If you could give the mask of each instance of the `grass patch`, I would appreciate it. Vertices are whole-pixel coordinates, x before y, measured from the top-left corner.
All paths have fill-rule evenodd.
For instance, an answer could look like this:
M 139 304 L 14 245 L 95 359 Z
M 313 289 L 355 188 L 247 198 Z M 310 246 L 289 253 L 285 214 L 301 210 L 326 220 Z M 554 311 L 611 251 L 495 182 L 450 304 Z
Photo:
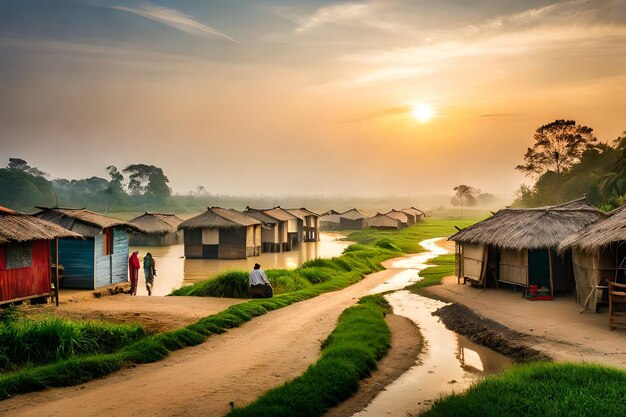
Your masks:
M 478 383 L 462 395 L 453 395 L 436 401 L 431 409 L 422 415 L 427 417 L 452 416 L 512 417 L 533 415 L 550 417 L 585 416 L 626 416 L 626 372 L 620 370 L 599 365 L 537 362 L 512 368 L 497 376 L 488 378 Z
M 75 385 L 130 365 L 158 361 L 165 357 L 172 351 L 201 343 L 212 334 L 222 333 L 267 312 L 332 291 L 344 288 L 361 280 L 365 275 L 382 269 L 381 262 L 406 252 L 416 252 L 424 250 L 416 243 L 420 240 L 453 234 L 455 225 L 463 226 L 473 221 L 469 220 L 458 221 L 429 219 L 412 227 L 394 232 L 386 232 L 373 230 L 359 231 L 357 236 L 350 235 L 350 239 L 360 242 L 348 247 L 342 256 L 330 259 L 317 259 L 306 262 L 296 270 L 267 270 L 268 276 L 275 286 L 285 292 L 270 299 L 256 299 L 231 306 L 222 312 L 201 319 L 181 329 L 146 337 L 133 343 L 116 353 L 100 354 L 63 360 L 52 365 L 38 366 L 0 375 L 0 400 L 16 394 L 54 387 Z M 230 271 L 215 279 L 203 281 L 176 291 L 176 295 L 215 296 L 242 298 L 248 296 L 248 273 L 244 271 Z M 333 356 L 332 365 L 324 365 L 336 370 L 351 369 L 350 360 L 342 356 L 350 356 L 348 348 L 338 349 Z M 351 353 L 367 362 L 368 355 L 355 351 Z M 357 375 L 363 375 L 365 368 L 358 368 Z M 324 404 L 331 404 L 326 399 Z
M 346 309 L 340 317 L 337 327 L 322 344 L 321 358 L 301 376 L 279 387 L 273 389 L 246 407 L 235 409 L 227 416 L 236 417 L 252 416 L 259 417 L 267 416 L 278 417 L 297 416 L 308 417 L 321 416 L 327 409 L 340 403 L 355 393 L 359 385 L 359 380 L 371 374 L 376 368 L 376 362 L 388 351 L 390 340 L 390 333 L 384 318 L 384 312 L 389 310 L 389 306 L 381 295 L 364 297 L 357 305 Z

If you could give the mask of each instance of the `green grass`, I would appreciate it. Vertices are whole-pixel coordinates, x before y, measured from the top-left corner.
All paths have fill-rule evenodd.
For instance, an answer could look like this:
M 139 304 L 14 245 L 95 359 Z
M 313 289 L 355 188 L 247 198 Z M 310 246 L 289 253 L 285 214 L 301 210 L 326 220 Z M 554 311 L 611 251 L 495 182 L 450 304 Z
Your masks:
M 0 322 L 0 371 L 8 371 L 18 369 L 25 366 L 34 366 L 52 363 L 82 355 L 114 352 L 144 337 L 143 329 L 136 325 L 123 325 L 97 321 L 75 321 L 54 317 L 47 316 L 32 319 L 20 317 Z
M 461 417 L 468 416 L 495 417 L 538 416 L 551 417 L 590 416 L 617 417 L 626 415 L 626 372 L 599 365 L 537 362 L 512 368 L 497 376 L 488 378 L 477 384 L 463 394 L 452 395 L 436 401 L 432 409 L 421 415 L 427 417 L 454 416 Z
M 233 417 L 286 417 L 290 416 L 311 417 L 321 416 L 327 409 L 340 403 L 355 393 L 359 385 L 359 380 L 371 374 L 376 368 L 377 361 L 387 352 L 390 344 L 390 333 L 384 318 L 384 313 L 390 309 L 383 297 L 378 295 L 362 298 L 358 305 L 346 309 L 340 317 L 337 327 L 322 344 L 321 358 L 301 376 L 283 385 L 273 389 L 246 407 L 236 409 L 227 415 Z
M 453 234 L 455 224 L 462 227 L 473 221 L 468 219 L 461 221 L 428 219 L 416 226 L 393 233 L 371 230 L 358 232 L 358 236 L 350 236 L 350 240 L 356 240 L 360 243 L 348 247 L 342 256 L 330 259 L 317 259 L 306 262 L 299 268 L 290 271 L 282 270 L 268 270 L 268 277 L 280 291 L 297 290 L 280 294 L 270 299 L 257 299 L 234 305 L 222 312 L 203 318 L 184 328 L 143 338 L 115 353 L 94 355 L 63 360 L 54 364 L 29 368 L 0 375 L 0 399 L 21 393 L 43 389 L 47 387 L 70 386 L 104 375 L 126 366 L 157 361 L 165 357 L 172 351 L 201 343 L 209 336 L 239 326 L 255 317 L 285 306 L 314 297 L 326 292 L 342 289 L 359 281 L 367 274 L 382 269 L 381 261 L 401 255 L 402 251 L 415 252 L 423 250 L 415 241 Z M 185 288 L 185 295 L 247 297 L 247 271 L 230 271 L 218 279 L 207 280 Z

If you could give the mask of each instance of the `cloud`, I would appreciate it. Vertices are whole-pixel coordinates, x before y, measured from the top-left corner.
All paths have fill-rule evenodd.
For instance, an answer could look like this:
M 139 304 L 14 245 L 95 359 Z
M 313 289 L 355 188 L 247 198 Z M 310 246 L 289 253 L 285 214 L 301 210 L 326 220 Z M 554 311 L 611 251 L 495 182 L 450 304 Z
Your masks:
M 214 36 L 222 38 L 235 43 L 239 43 L 238 41 L 219 31 L 213 28 L 203 24 L 184 14 L 176 10 L 163 7 L 147 4 L 139 8 L 134 8 L 122 6 L 111 6 L 112 9 L 124 11 L 141 16 L 187 33 L 203 36 Z
M 344 3 L 320 8 L 311 15 L 306 17 L 292 16 L 284 15 L 287 17 L 299 24 L 299 25 L 296 31 L 300 32 L 304 32 L 328 23 L 334 23 L 334 24 L 350 22 L 362 17 L 368 13 L 369 6 L 357 3 Z

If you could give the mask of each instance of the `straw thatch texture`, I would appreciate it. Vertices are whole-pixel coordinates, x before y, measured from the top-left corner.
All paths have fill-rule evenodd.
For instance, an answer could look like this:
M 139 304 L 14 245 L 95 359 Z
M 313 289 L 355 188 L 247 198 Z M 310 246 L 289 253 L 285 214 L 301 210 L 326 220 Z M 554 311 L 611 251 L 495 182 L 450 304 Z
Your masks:
M 102 229 L 121 226 L 140 232 L 144 230 L 137 226 L 121 220 L 113 218 L 82 208 L 78 209 L 72 208 L 55 208 L 37 207 L 43 211 L 35 214 L 39 218 L 59 224 L 68 229 L 73 231 L 73 226 L 75 222 L 79 222 Z
M 393 209 L 384 214 L 403 223 L 408 223 L 410 219 L 408 214 L 402 211 L 398 211 L 398 210 Z
M 411 208 L 407 208 L 400 210 L 402 211 L 413 215 L 416 216 L 416 220 L 420 218 L 426 217 L 425 216 L 425 212 L 421 210 L 414 207 L 409 207 Z
M 274 225 L 279 223 L 280 222 L 276 219 L 266 214 L 261 211 L 253 211 L 245 210 L 244 214 L 257 220 L 258 220 L 263 223 L 266 224 Z
M 298 208 L 294 209 L 283 209 L 285 210 L 291 214 L 303 220 L 307 217 L 309 216 L 320 217 L 320 215 L 305 208 Z
M 218 207 L 209 207 L 204 213 L 184 221 L 178 225 L 178 229 L 205 228 L 238 228 L 261 224 L 261 222 L 244 214 L 231 209 L 232 210 L 225 209 Z
M 354 208 L 352 209 L 340 214 L 340 218 L 343 218 L 351 220 L 355 220 L 367 218 L 370 216 L 358 209 Z
M 607 218 L 598 221 L 586 227 L 570 236 L 559 245 L 559 251 L 564 251 L 571 248 L 574 248 L 589 254 L 594 254 L 599 252 L 604 248 L 614 243 L 626 241 L 626 204 L 607 214 Z
M 0 206 L 0 244 L 6 244 L 12 242 L 21 242 L 39 240 L 51 240 L 57 238 L 76 238 L 81 239 L 80 235 L 70 231 L 53 223 L 28 215 L 10 210 Z
M 603 212 L 596 209 L 583 198 L 572 202 L 556 206 L 527 209 L 504 209 L 499 211 L 491 217 L 458 232 L 449 239 L 459 243 L 466 243 L 490 245 L 505 249 L 514 249 L 514 250 L 547 248 L 556 246 L 567 237 L 605 216 Z
M 183 220 L 173 214 L 144 212 L 146 213 L 129 221 L 129 223 L 141 228 L 146 234 L 155 234 L 176 233 L 178 226 Z

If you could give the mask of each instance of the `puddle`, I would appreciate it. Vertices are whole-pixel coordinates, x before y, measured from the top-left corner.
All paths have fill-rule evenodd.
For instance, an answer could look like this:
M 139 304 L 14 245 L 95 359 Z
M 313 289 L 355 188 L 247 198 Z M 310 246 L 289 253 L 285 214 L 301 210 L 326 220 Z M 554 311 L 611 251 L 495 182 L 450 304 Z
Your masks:
M 431 313 L 446 305 L 446 303 L 417 295 L 405 290 L 399 290 L 385 296 L 393 308 L 395 314 L 405 316 L 417 324 L 424 339 L 424 348 L 415 365 L 387 387 L 364 409 L 353 416 L 399 416 L 403 417 L 417 415 L 430 407 L 433 401 L 441 396 L 454 392 L 462 392 L 482 376 L 498 373 L 511 364 L 509 359 L 487 348 L 475 344 L 464 337 L 449 330 Z M 440 239 L 431 239 L 421 243 L 429 252 L 392 259 L 385 263 L 390 277 L 386 282 L 373 289 L 371 293 L 377 293 L 400 289 L 421 279 L 418 273 L 427 266 L 427 261 L 435 257 L 449 252 L 435 244 Z
M 162 296 L 169 294 L 172 290 L 208 278 L 226 270 L 236 269 L 251 270 L 256 262 L 261 264 L 264 269 L 273 269 L 277 268 L 294 269 L 298 267 L 305 261 L 316 258 L 329 258 L 341 255 L 345 248 L 354 242 L 343 241 L 344 235 L 336 233 L 321 232 L 319 242 L 302 242 L 299 249 L 287 252 L 275 253 L 264 253 L 258 256 L 240 260 L 220 260 L 188 259 L 184 258 L 184 248 L 183 244 L 168 246 L 138 247 L 130 246 L 130 252 L 138 249 L 141 260 L 148 251 L 152 254 L 156 263 L 157 275 L 153 290 L 153 295 Z M 140 271 L 138 295 L 148 295 L 144 285 L 145 281 L 142 268 Z

